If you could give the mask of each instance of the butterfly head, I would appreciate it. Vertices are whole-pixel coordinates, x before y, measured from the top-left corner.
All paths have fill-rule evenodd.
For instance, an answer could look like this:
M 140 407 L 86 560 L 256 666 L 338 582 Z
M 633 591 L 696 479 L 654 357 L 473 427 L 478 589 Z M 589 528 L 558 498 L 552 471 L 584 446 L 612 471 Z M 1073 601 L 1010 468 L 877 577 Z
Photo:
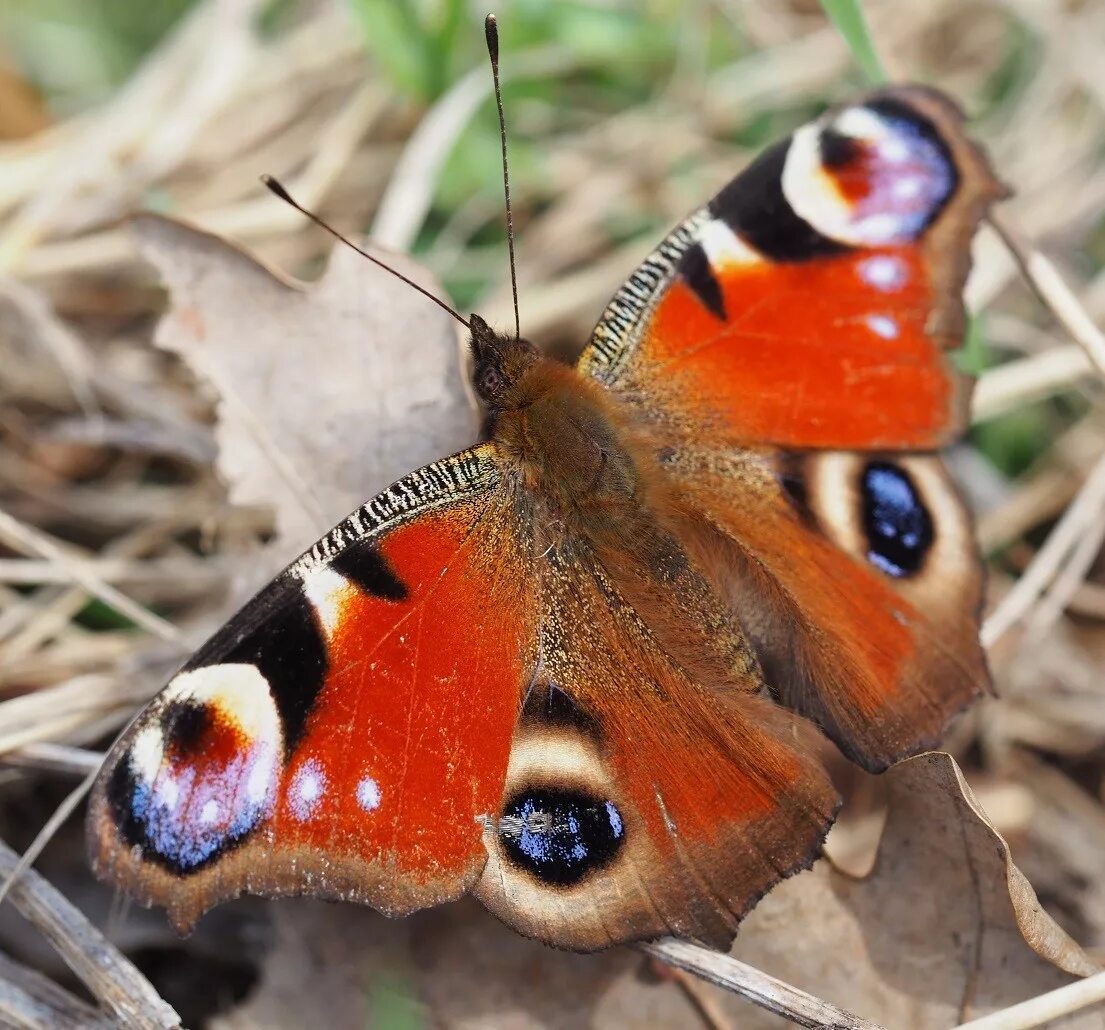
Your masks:
M 469 319 L 471 334 L 470 344 L 474 361 L 472 376 L 473 387 L 482 401 L 491 409 L 509 407 L 525 374 L 539 361 L 539 352 L 533 344 L 525 339 L 497 333 L 480 316 L 472 314 Z

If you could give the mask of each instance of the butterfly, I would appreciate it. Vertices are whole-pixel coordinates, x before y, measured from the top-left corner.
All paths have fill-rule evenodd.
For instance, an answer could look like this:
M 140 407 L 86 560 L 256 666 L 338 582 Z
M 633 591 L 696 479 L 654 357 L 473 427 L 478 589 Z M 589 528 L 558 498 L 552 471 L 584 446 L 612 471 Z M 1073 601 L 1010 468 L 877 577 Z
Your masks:
M 990 204 L 1005 194 L 950 100 L 924 87 L 887 87 L 830 110 L 769 149 L 658 245 L 613 297 L 574 369 L 471 316 L 472 385 L 487 409 L 482 443 L 410 473 L 353 512 L 263 589 L 187 662 L 111 748 L 91 797 L 86 827 L 95 873 L 146 904 L 162 905 L 183 933 L 211 906 L 243 893 L 355 900 L 395 917 L 472 892 L 511 928 L 554 945 L 581 951 L 667 934 L 726 948 L 747 910 L 779 880 L 812 863 L 839 805 L 827 772 L 794 730 L 798 716 L 813 722 L 852 760 L 872 772 L 937 743 L 951 719 L 989 685 L 977 631 L 983 586 L 970 518 L 938 454 L 965 429 L 971 383 L 948 354 L 962 343 L 970 239 Z

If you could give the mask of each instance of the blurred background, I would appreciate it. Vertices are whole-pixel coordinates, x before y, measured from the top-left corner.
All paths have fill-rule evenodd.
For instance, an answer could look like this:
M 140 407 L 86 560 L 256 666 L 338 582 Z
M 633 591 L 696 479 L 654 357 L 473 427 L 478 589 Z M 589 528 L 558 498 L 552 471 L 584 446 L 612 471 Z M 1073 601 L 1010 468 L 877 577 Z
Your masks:
M 332 242 L 260 187 L 258 175 L 271 172 L 338 229 L 417 256 L 460 308 L 511 323 L 497 125 L 483 40 L 484 7 L 451 0 L 0 0 L 0 756 L 0 835 L 15 849 L 26 847 L 113 732 L 159 687 L 176 654 L 56 557 L 57 549 L 130 599 L 176 625 L 200 625 L 220 612 L 250 542 L 272 536 L 272 511 L 231 505 L 215 467 L 214 396 L 192 369 L 151 342 L 168 294 L 152 267 L 140 259 L 123 220 L 141 209 L 177 216 L 245 246 L 269 264 L 308 281 L 320 275 Z M 612 291 L 670 227 L 727 182 L 761 147 L 868 83 L 852 48 L 815 0 L 657 0 L 653 2 L 504 0 L 498 7 L 511 157 L 523 333 L 564 358 L 577 354 Z M 1099 372 L 1025 283 L 996 233 L 980 233 L 968 299 L 974 315 L 962 359 L 980 378 L 970 439 L 950 457 L 975 509 L 981 545 L 990 565 L 990 610 L 1034 567 L 1032 588 L 988 641 L 1000 698 L 976 707 L 948 743 L 1048 909 L 1083 946 L 1105 953 L 1105 568 L 1098 554 L 1105 531 L 1100 459 L 1105 450 L 1105 409 Z M 1003 209 L 1009 222 L 1056 266 L 1092 321 L 1105 316 L 1105 11 L 1103 0 L 870 0 L 864 7 L 887 75 L 936 85 L 957 98 L 1015 196 Z M 186 943 L 170 935 L 160 915 L 109 916 L 112 894 L 90 882 L 75 818 L 62 829 L 37 866 L 125 947 L 192 1027 L 232 1016 L 263 980 L 272 937 L 267 905 L 247 901 L 219 911 Z M 4 907 L 0 945 L 20 961 L 73 985 L 57 957 Z M 878 782 L 856 779 L 850 820 L 878 823 Z M 379 1001 L 378 1021 L 407 1026 L 403 985 Z M 1058 525 L 1065 525 L 1065 549 L 1040 550 Z M 1064 524 L 1070 502 L 1089 481 L 1089 500 Z M 857 831 L 853 850 L 859 863 L 872 834 Z

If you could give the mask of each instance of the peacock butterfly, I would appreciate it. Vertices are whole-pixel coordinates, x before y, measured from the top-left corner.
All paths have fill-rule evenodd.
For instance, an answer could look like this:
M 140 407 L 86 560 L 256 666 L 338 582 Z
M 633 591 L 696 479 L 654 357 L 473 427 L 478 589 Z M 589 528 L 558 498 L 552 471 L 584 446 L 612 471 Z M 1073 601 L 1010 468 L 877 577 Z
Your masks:
M 822 765 L 794 741 L 792 712 L 812 719 L 853 761 L 874 772 L 937 742 L 950 720 L 989 683 L 977 635 L 982 579 L 968 515 L 936 452 L 963 429 L 970 384 L 946 353 L 960 344 L 970 239 L 990 203 L 1004 194 L 951 102 L 929 89 L 903 85 L 836 107 L 770 149 L 659 244 L 614 296 L 574 369 L 543 357 L 533 345 L 470 317 L 473 384 L 487 410 L 485 442 L 411 473 L 360 507 L 287 568 L 198 651 L 114 744 L 95 786 L 88 815 L 89 852 L 96 873 L 146 904 L 160 904 L 183 932 L 213 905 L 245 892 L 362 901 L 394 917 L 471 892 L 519 932 L 578 951 L 670 933 L 725 948 L 745 912 L 780 879 L 812 862 L 839 801 Z

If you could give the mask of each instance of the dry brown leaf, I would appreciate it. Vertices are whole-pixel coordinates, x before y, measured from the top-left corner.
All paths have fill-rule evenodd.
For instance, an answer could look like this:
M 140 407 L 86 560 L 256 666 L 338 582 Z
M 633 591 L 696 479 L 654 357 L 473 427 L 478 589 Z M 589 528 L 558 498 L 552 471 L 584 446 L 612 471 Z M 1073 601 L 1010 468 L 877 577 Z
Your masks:
M 280 551 L 290 560 L 352 509 L 407 472 L 472 442 L 477 418 L 467 399 L 459 367 L 456 326 L 442 310 L 348 248 L 336 248 L 322 278 L 306 285 L 269 270 L 242 249 L 180 222 L 147 213 L 135 219 L 133 229 L 141 253 L 156 266 L 172 295 L 172 308 L 158 328 L 156 343 L 180 355 L 218 394 L 218 465 L 235 503 L 271 505 L 276 514 Z M 388 254 L 386 260 L 430 290 L 436 286 L 409 258 Z
M 901 763 L 886 774 L 890 812 L 871 875 L 857 881 L 824 864 L 780 886 L 750 915 L 734 947 L 733 955 L 888 1027 L 942 1028 L 1038 994 L 1100 970 L 1040 906 L 1031 885 L 1014 865 L 1007 846 L 978 805 L 952 757 L 935 751 Z M 1067 1026 L 1101 1026 L 1101 1015 L 1087 1015 Z M 778 1025 L 765 1015 L 751 1027 Z
M 1098 969 L 1041 907 L 949 755 L 933 752 L 900 764 L 886 774 L 891 810 L 874 869 L 864 880 L 849 878 L 824 861 L 781 885 L 758 906 L 740 932 L 732 955 L 890 1028 L 944 1028 L 1059 986 Z M 296 902 L 275 907 L 278 940 L 259 988 L 245 1004 L 215 1024 L 221 1030 L 260 1025 L 276 1028 L 299 1026 L 324 1014 L 326 1026 L 364 1026 L 396 990 L 408 990 L 424 1024 L 460 1028 L 483 1026 L 529 1028 L 650 1026 L 660 1028 L 693 1026 L 694 1008 L 674 984 L 646 985 L 641 957 L 625 949 L 591 956 L 569 955 L 517 937 L 470 901 L 429 911 L 396 923 L 355 907 Z M 783 1026 L 784 1022 L 719 989 L 702 986 L 743 1030 Z M 1101 1016 L 1086 1012 L 1061 1024 L 1073 1028 L 1101 1026 Z

